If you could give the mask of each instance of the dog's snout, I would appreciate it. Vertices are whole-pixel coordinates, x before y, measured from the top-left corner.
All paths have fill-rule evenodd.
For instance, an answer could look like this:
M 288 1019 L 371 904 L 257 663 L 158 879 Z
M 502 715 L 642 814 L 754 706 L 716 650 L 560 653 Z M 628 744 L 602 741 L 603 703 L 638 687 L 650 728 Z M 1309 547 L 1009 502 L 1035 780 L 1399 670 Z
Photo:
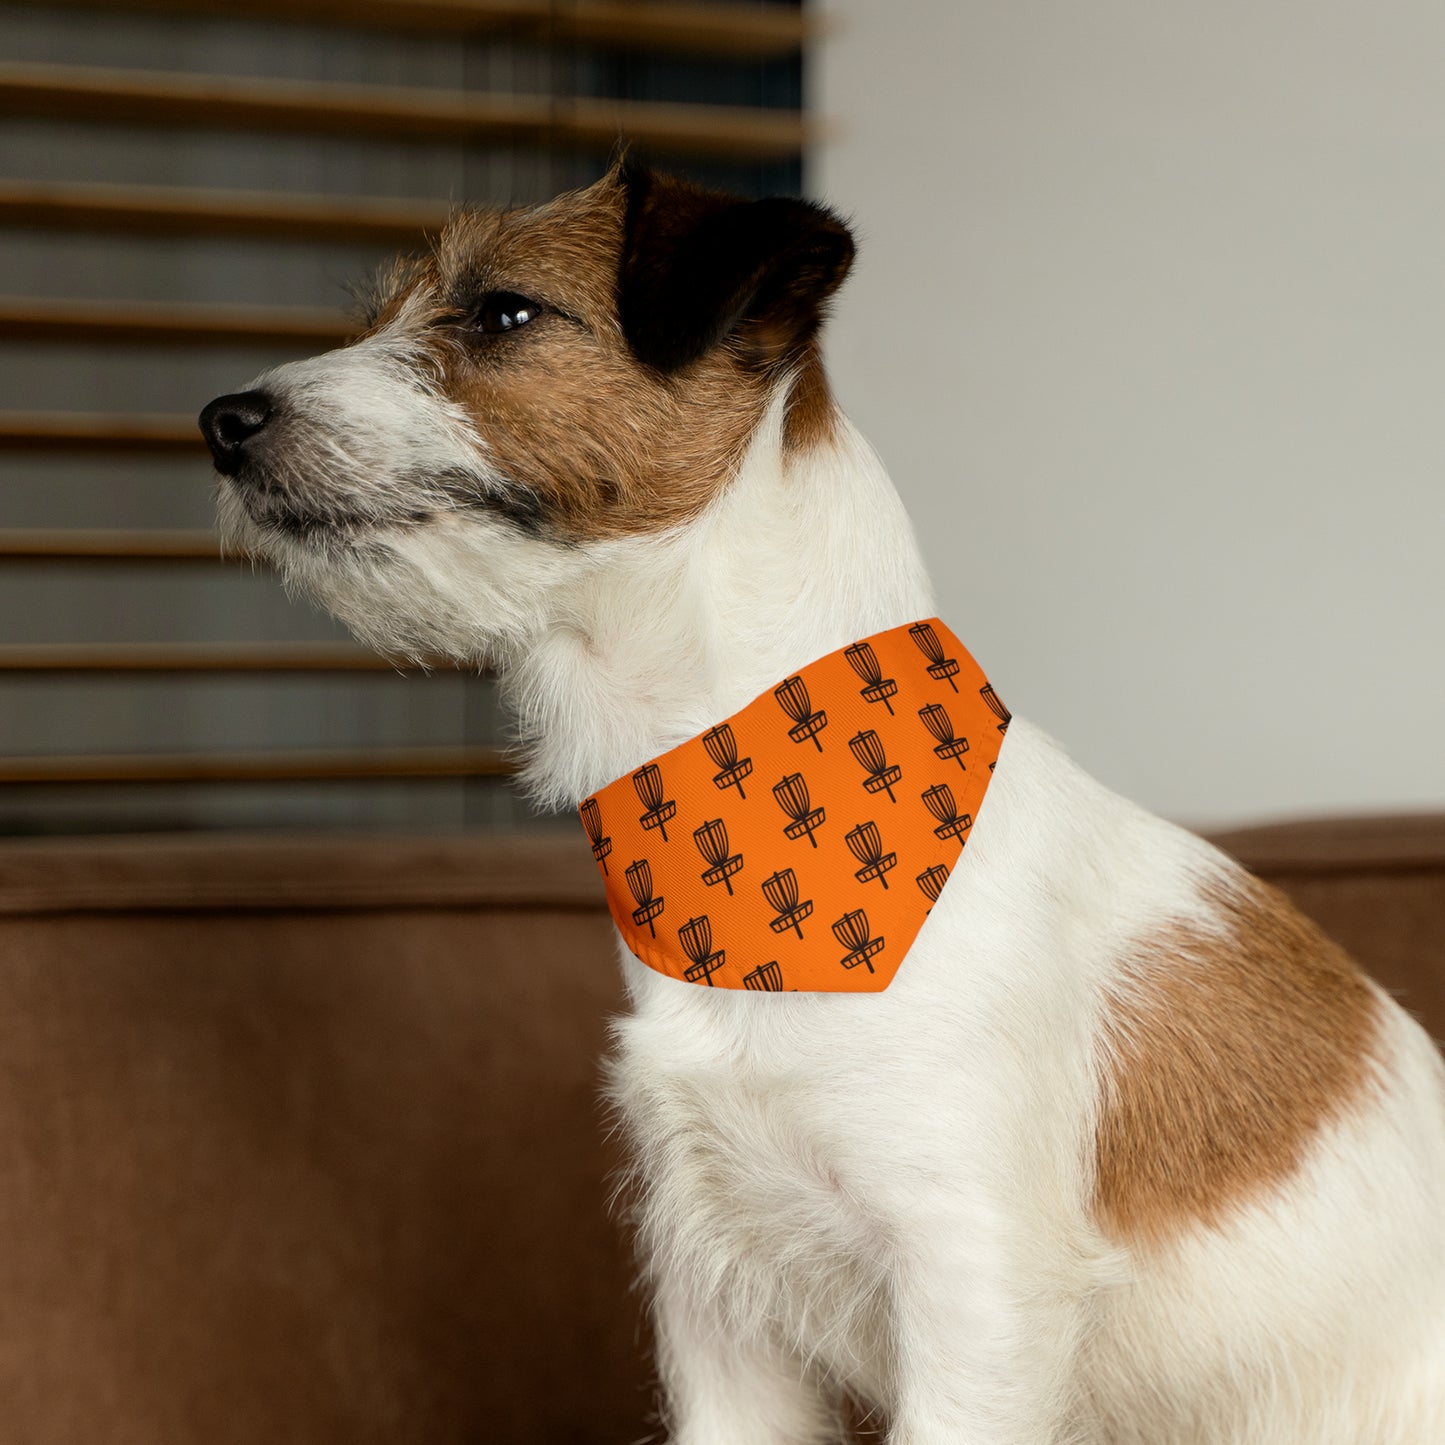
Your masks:
M 273 412 L 272 398 L 261 390 L 220 396 L 209 403 L 200 413 L 199 424 L 218 471 L 227 476 L 235 475 L 242 466 L 248 441 L 265 428 Z

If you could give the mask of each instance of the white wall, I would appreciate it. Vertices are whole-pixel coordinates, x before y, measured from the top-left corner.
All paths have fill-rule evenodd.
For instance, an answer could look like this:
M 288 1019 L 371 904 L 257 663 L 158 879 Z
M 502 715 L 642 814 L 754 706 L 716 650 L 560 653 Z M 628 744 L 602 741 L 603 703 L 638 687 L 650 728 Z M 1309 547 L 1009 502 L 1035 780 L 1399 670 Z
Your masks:
M 1013 707 L 1049 729 L 1098 777 L 1156 810 L 1195 823 L 1445 805 L 1445 7 L 1437 0 L 1194 0 L 832 0 L 835 28 L 814 69 L 812 102 L 840 131 L 810 172 L 814 190 L 855 219 L 863 251 L 832 322 L 828 356 L 839 397 L 885 457 L 915 517 L 948 617 Z

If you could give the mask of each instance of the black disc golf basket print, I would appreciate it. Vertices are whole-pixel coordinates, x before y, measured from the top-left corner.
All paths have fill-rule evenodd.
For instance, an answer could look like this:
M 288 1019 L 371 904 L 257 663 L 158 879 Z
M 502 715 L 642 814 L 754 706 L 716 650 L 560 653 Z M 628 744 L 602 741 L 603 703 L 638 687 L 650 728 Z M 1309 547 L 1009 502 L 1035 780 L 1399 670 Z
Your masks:
M 747 972 L 743 980 L 745 988 L 756 991 L 782 991 L 782 975 L 779 963 L 775 960 Z
M 810 916 L 814 906 L 812 900 L 799 900 L 799 890 L 795 871 L 790 868 L 776 872 L 763 882 L 761 886 L 767 900 L 777 916 L 769 924 L 773 932 L 780 934 L 792 928 L 799 939 L 803 938 L 800 924 Z
M 794 773 L 785 777 L 771 789 L 782 811 L 792 820 L 784 829 L 785 835 L 792 842 L 806 835 L 814 850 L 818 846 L 812 833 L 826 821 L 824 808 L 812 809 L 807 781 L 799 774 Z
M 991 684 L 986 684 L 980 691 L 980 697 L 999 720 L 998 731 L 1002 733 L 1006 732 L 1011 718 L 1011 713 L 998 698 Z
M 935 740 L 934 753 L 942 760 L 957 760 L 961 770 L 966 770 L 966 766 L 962 761 L 962 755 L 969 750 L 968 738 L 955 738 L 951 719 L 942 704 L 932 703 L 919 710 L 919 716 Z
M 849 740 L 849 746 L 855 758 L 868 774 L 862 785 L 870 795 L 884 790 L 892 803 L 897 801 L 891 789 L 901 780 L 901 767 L 888 764 L 884 749 L 876 731 L 867 730 L 860 732 Z
M 626 881 L 637 906 L 632 915 L 636 926 L 647 923 L 652 938 L 656 938 L 654 921 L 664 910 L 664 898 L 653 896 L 653 880 L 648 859 L 635 860 L 625 870 Z
M 865 685 L 860 691 L 861 696 L 872 705 L 883 701 L 889 715 L 894 715 L 890 700 L 897 692 L 897 682 L 892 679 L 884 679 L 874 650 L 868 642 L 858 642 L 845 649 L 845 655 L 851 667 Z
M 679 940 L 684 951 L 691 961 L 690 966 L 685 969 L 684 976 L 687 981 L 696 983 L 701 980 L 712 986 L 712 974 L 722 967 L 725 960 L 725 950 L 713 952 L 710 923 L 708 915 L 702 915 L 688 921 L 678 932 Z
M 940 825 L 934 828 L 935 835 L 941 838 L 959 838 L 972 824 L 971 814 L 965 813 L 959 816 L 951 788 L 946 784 L 937 784 L 922 793 L 922 801 Z
M 858 825 L 844 836 L 850 850 L 863 867 L 854 873 L 860 883 L 876 880 L 880 881 L 884 889 L 888 888 L 887 873 L 895 867 L 897 862 L 897 853 L 883 853 L 879 830 L 875 822 L 870 821 Z
M 694 831 L 694 839 L 699 851 L 710 866 L 701 876 L 704 883 L 710 887 L 720 882 L 725 885 L 729 896 L 733 894 L 731 879 L 743 866 L 743 855 L 729 853 L 730 846 L 726 826 L 723 820 L 715 819 L 706 822 Z
M 937 902 L 950 875 L 949 869 L 941 865 L 933 865 L 917 876 L 916 880 L 920 889 L 930 902 L 929 912 L 931 913 L 931 906 Z
M 936 680 L 947 681 L 955 693 L 959 690 L 954 679 L 959 670 L 959 664 L 956 660 L 945 657 L 943 648 L 932 625 L 928 623 L 917 623 L 910 627 L 909 632 L 914 642 L 929 661 L 927 668 L 928 674 Z
M 714 765 L 721 770 L 712 779 L 719 790 L 735 787 L 743 800 L 746 796 L 741 784 L 751 773 L 754 767 L 751 758 L 738 759 L 736 738 L 730 724 L 722 723 L 705 732 L 702 739 L 705 748 Z
M 613 840 L 604 834 L 600 808 L 595 798 L 587 798 L 582 803 L 579 809 L 584 828 L 589 840 L 594 858 L 602 867 L 605 876 L 609 876 L 606 860 L 613 847 Z
M 789 737 L 795 744 L 811 740 L 819 752 L 824 751 L 817 735 L 828 725 L 825 711 L 814 711 L 806 684 L 800 676 L 795 675 L 788 678 L 774 689 L 774 695 L 783 711 L 795 724 L 789 731 Z
M 637 795 L 646 810 L 639 820 L 645 830 L 659 830 L 664 843 L 668 841 L 665 826 L 676 814 L 676 802 L 664 799 L 664 786 L 660 768 L 656 764 L 650 763 L 633 773 L 632 779 Z
M 870 937 L 870 927 L 865 911 L 860 909 L 849 912 L 831 925 L 836 938 L 849 951 L 840 962 L 843 968 L 851 970 L 862 964 L 866 966 L 870 975 L 874 972 L 872 960 L 883 949 L 885 940 L 881 937 L 874 939 Z

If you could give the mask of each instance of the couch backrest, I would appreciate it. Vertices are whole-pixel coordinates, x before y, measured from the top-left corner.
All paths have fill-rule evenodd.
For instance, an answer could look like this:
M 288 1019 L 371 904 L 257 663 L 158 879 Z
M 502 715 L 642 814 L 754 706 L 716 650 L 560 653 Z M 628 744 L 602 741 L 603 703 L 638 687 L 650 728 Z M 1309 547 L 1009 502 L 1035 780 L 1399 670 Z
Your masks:
M 638 1440 L 652 1405 L 630 1265 L 605 1205 L 612 1169 L 598 1095 L 607 1019 L 622 1002 L 611 932 L 586 848 L 537 842 L 298 842 L 211 839 L 10 845 L 0 850 L 0 1378 L 0 1437 L 36 1445 L 199 1445 L 549 1442 L 594 1445 Z
M 0 1437 L 33 1445 L 255 1445 L 259 1440 L 324 1445 L 625 1444 L 654 1429 L 645 1336 L 626 1245 L 605 1204 L 618 1158 L 607 1143 L 598 1090 L 608 1017 L 622 1006 L 614 943 L 591 858 L 578 836 L 427 840 L 170 838 L 0 844 Z M 1440 822 L 1237 834 L 1227 840 L 1283 885 L 1445 1033 L 1445 827 Z

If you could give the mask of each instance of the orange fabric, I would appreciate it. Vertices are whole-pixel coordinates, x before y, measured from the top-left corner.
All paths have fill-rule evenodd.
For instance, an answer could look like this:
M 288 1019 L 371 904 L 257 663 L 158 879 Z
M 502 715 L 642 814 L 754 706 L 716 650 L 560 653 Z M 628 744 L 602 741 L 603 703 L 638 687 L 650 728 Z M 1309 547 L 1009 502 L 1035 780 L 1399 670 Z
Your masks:
M 707 986 L 773 991 L 879 992 L 891 982 L 964 846 L 991 778 L 1009 716 L 973 659 L 940 620 L 888 630 L 816 660 L 714 727 L 600 790 L 581 804 L 582 820 L 605 880 L 610 911 L 628 946 L 644 963 L 670 977 Z

